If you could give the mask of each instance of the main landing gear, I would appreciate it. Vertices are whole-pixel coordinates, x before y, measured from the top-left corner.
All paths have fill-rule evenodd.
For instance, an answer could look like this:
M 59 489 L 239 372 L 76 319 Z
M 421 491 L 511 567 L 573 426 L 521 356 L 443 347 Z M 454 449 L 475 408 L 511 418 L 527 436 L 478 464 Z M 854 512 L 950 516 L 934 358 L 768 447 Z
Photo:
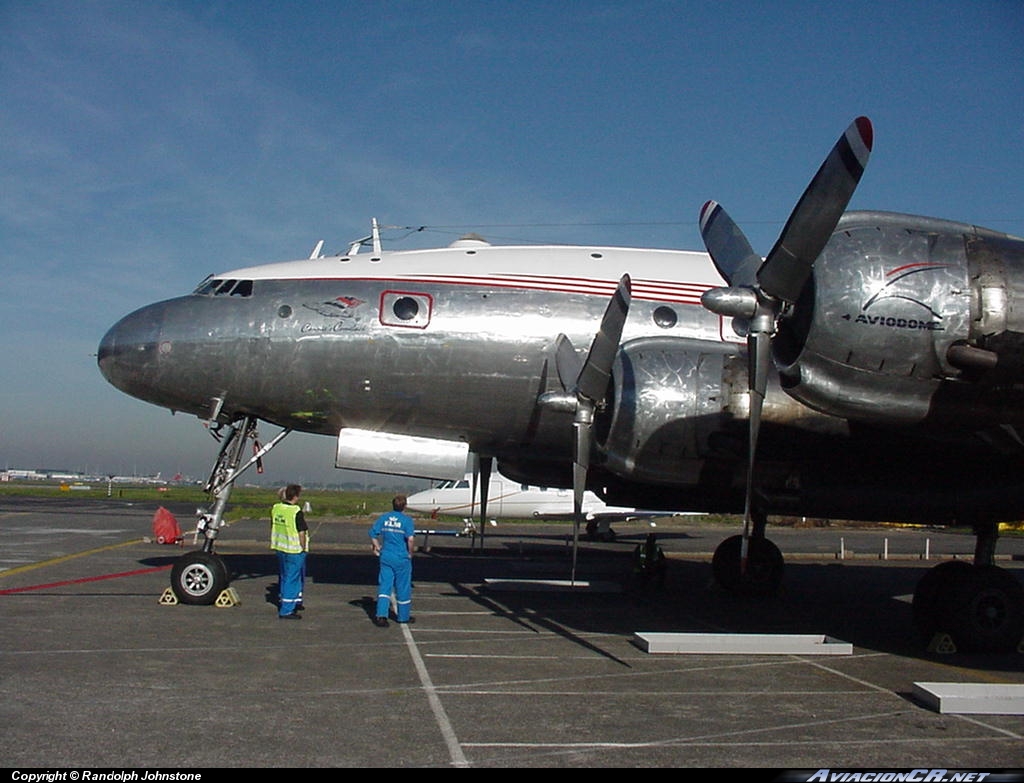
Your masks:
M 606 521 L 588 520 L 585 527 L 585 532 L 589 541 L 615 542 L 616 538 L 616 533 L 610 526 L 610 521 Z
M 1024 588 L 1014 575 L 994 564 L 995 545 L 998 534 L 998 524 L 985 522 L 974 526 L 977 540 L 973 565 L 963 561 L 946 561 L 930 569 L 918 583 L 913 600 L 913 622 L 927 644 L 938 638 L 948 638 L 957 651 L 990 653 L 1016 651 L 1024 638 Z
M 948 651 L 983 653 L 1005 653 L 1020 649 L 1024 641 L 1024 587 L 1016 576 L 994 564 L 995 546 L 998 535 L 998 524 L 985 522 L 974 525 L 977 540 L 973 564 L 960 560 L 942 562 L 925 573 L 915 589 L 912 607 L 914 625 L 924 642 L 930 645 L 942 639 L 940 646 Z M 783 571 L 783 557 L 777 546 L 765 537 L 766 517 L 758 514 L 753 516 L 753 529 L 748 541 L 746 563 L 741 559 L 742 535 L 732 536 L 721 543 L 714 553 L 712 567 L 715 580 L 720 586 L 739 594 L 762 596 L 775 593 L 781 582 Z
M 235 481 L 242 473 L 254 464 L 260 464 L 263 456 L 281 441 L 291 430 L 285 429 L 265 446 L 259 446 L 256 433 L 257 419 L 252 416 L 247 416 L 231 425 L 223 442 L 214 467 L 204 489 L 214 500 L 210 507 L 199 511 L 194 543 L 198 543 L 202 535 L 202 545 L 200 549 L 182 555 L 173 566 L 171 574 L 171 587 L 178 601 L 183 604 L 211 605 L 230 582 L 230 572 L 222 558 L 215 553 L 215 545 L 220 529 L 223 525 L 223 515 Z M 243 465 L 244 447 L 250 440 L 254 443 L 253 454 Z M 217 438 L 219 430 L 211 430 Z

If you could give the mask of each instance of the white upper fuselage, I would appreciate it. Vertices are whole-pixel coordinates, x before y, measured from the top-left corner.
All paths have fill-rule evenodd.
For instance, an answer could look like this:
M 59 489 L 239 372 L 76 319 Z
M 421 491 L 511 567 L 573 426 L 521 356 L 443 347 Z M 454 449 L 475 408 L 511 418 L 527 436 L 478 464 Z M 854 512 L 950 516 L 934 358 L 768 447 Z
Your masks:
M 591 295 L 610 296 L 622 275 L 631 275 L 633 299 L 679 303 L 700 306 L 700 295 L 710 287 L 722 285 L 722 281 L 706 253 L 701 252 L 603 247 L 557 246 L 492 246 L 482 242 L 467 242 L 462 240 L 446 248 L 333 256 L 267 264 L 224 272 L 217 278 L 261 280 L 398 279 L 446 285 L 487 286 Z

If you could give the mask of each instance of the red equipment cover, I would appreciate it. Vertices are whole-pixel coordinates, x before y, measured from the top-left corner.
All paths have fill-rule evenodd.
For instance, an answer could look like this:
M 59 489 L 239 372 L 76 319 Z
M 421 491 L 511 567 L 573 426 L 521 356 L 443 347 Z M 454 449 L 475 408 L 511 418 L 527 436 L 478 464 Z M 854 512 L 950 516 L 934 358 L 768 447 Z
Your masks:
M 153 533 L 156 539 L 159 544 L 174 544 L 182 540 L 182 532 L 175 517 L 170 511 L 163 507 L 159 507 L 153 518 Z

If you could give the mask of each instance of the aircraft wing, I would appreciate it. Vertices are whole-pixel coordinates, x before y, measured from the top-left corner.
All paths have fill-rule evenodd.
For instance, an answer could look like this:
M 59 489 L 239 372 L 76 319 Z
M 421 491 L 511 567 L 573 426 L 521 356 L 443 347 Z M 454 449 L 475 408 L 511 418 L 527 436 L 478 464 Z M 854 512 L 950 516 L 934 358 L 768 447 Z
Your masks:
M 641 510 L 621 509 L 623 510 L 615 510 L 592 512 L 585 512 L 584 516 L 587 521 L 600 522 L 609 522 L 651 519 L 687 515 L 699 515 L 703 512 L 679 512 L 675 511 Z M 549 521 L 572 521 L 575 516 L 571 513 L 538 512 L 532 515 L 534 519 Z

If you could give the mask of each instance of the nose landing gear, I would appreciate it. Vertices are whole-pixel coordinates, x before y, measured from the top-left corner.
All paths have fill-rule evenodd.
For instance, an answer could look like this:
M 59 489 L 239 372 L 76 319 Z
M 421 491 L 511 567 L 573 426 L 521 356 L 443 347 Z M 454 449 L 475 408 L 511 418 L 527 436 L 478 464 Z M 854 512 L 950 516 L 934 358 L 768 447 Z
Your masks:
M 181 604 L 208 605 L 215 603 L 219 595 L 230 584 L 230 573 L 222 558 L 215 553 L 215 545 L 220 529 L 223 525 L 223 515 L 235 481 L 248 468 L 261 462 L 263 456 L 292 431 L 286 428 L 267 445 L 255 448 L 255 453 L 243 464 L 244 447 L 249 440 L 256 441 L 257 418 L 248 416 L 230 426 L 204 490 L 215 500 L 208 509 L 200 509 L 194 543 L 202 536 L 202 548 L 182 555 L 171 570 L 171 588 Z

